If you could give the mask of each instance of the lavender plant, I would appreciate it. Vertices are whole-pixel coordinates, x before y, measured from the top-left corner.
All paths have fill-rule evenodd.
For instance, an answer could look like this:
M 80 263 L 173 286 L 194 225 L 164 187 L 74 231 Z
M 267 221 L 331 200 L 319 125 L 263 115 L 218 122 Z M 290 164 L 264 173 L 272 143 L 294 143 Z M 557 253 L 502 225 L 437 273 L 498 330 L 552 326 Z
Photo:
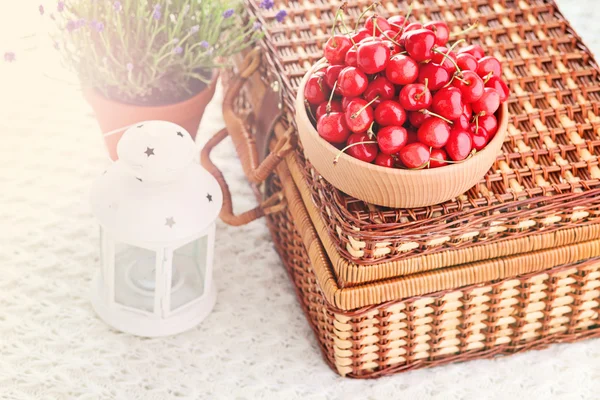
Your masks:
M 262 34 L 261 25 L 245 15 L 241 0 L 155 0 L 151 3 L 147 0 L 60 0 L 50 17 L 58 24 L 58 33 L 55 37 L 55 45 L 62 55 L 65 62 L 77 72 L 83 84 L 95 88 L 109 98 L 120 101 L 141 104 L 160 104 L 180 101 L 201 90 L 210 80 L 213 69 L 219 67 L 231 56 L 251 46 Z M 40 13 L 45 13 L 41 5 Z

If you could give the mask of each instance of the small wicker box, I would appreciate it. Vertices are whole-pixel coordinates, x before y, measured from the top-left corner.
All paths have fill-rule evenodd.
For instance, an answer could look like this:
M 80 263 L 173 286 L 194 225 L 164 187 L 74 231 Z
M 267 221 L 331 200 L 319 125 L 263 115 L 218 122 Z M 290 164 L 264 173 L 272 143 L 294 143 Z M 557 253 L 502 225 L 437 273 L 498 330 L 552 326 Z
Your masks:
M 228 127 L 207 143 L 202 162 L 219 180 L 225 192 L 223 219 L 230 224 L 242 224 L 266 215 L 274 242 L 295 285 L 304 310 L 317 335 L 327 361 L 341 376 L 372 377 L 443 363 L 506 354 L 600 335 L 600 171 L 598 167 L 600 120 L 598 69 L 591 55 L 551 0 L 500 1 L 484 0 L 413 1 L 413 15 L 423 20 L 446 18 L 455 30 L 478 18 L 481 28 L 468 34 L 470 42 L 480 43 L 501 60 L 513 94 L 509 104 L 511 118 L 503 152 L 480 184 L 453 201 L 421 209 L 384 209 L 351 198 L 324 181 L 306 160 L 296 138 L 293 116 L 295 89 L 306 68 L 321 57 L 320 49 L 327 36 L 337 5 L 329 1 L 275 2 L 291 14 L 285 24 L 278 24 L 251 0 L 246 1 L 268 30 L 260 50 L 253 51 L 239 66 L 239 76 L 228 81 L 223 113 Z M 230 133 L 250 182 L 260 185 L 264 200 L 260 206 L 239 216 L 234 215 L 226 183 L 209 158 L 210 150 Z M 384 12 L 401 13 L 407 7 L 391 1 L 382 3 Z M 348 12 L 355 18 L 368 1 L 350 2 Z

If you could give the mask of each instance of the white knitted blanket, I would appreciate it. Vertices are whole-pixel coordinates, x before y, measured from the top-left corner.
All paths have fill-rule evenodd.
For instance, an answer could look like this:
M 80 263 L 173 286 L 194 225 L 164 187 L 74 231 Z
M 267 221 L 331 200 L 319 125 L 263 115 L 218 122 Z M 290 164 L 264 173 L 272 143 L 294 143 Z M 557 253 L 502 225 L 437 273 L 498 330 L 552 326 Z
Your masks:
M 12 1 L 0 15 L 0 55 L 9 50 L 15 51 L 17 62 L 0 64 L 0 400 L 33 399 L 103 399 L 136 400 L 205 399 L 519 399 L 600 399 L 600 340 L 592 340 L 491 360 L 476 361 L 401 374 L 374 381 L 355 381 L 338 377 L 325 365 L 312 332 L 296 300 L 294 291 L 275 251 L 263 220 L 241 228 L 218 225 L 215 271 L 219 297 L 215 310 L 199 327 L 178 336 L 158 339 L 143 339 L 114 331 L 96 317 L 89 300 L 91 278 L 99 266 L 98 233 L 87 198 L 91 182 L 106 166 L 105 153 L 97 125 L 77 86 L 46 78 L 44 74 L 74 82 L 74 77 L 58 68 L 51 49 L 43 50 L 36 39 L 17 39 L 38 29 L 36 1 Z M 560 0 L 559 4 L 592 49 L 600 50 L 600 3 L 594 0 Z M 253 207 L 253 198 L 229 140 L 214 153 L 230 183 L 237 210 Z M 222 126 L 217 95 L 206 114 L 199 136 L 202 143 Z

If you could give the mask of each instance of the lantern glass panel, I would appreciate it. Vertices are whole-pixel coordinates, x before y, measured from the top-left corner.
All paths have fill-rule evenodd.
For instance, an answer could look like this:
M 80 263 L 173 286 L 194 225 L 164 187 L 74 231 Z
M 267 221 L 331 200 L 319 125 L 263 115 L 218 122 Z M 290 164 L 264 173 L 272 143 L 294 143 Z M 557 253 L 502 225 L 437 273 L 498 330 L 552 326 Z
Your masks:
M 156 282 L 156 252 L 154 251 L 122 243 L 117 243 L 115 251 L 115 265 L 114 270 L 115 288 L 115 302 L 127 307 L 150 312 L 154 312 L 154 297 Z
M 175 250 L 173 254 L 173 276 L 174 280 L 173 285 L 171 301 L 171 310 L 173 311 L 187 304 L 203 295 L 205 282 L 207 263 L 207 256 L 208 236 L 204 236 Z

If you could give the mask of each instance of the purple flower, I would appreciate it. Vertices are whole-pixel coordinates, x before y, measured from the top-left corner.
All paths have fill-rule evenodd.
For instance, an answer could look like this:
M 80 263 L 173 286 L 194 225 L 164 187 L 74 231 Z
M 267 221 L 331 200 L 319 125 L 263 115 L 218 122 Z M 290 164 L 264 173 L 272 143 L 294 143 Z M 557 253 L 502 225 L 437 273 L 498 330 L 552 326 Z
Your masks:
M 59 1 L 57 5 L 57 10 L 58 12 L 62 12 L 64 10 L 65 6 L 65 5 L 64 1 Z
M 85 19 L 83 18 L 79 19 L 76 23 L 76 28 L 80 28 L 86 26 L 87 23 Z
M 16 60 L 16 56 L 14 52 L 8 51 L 4 53 L 4 61 L 7 62 L 13 62 Z
M 201 41 L 199 45 L 203 48 L 207 49 L 208 47 L 209 49 L 210 45 L 207 41 Z
M 190 28 L 190 32 L 193 34 L 198 32 L 199 30 L 199 25 L 195 25 Z
M 222 16 L 226 19 L 232 17 L 235 11 L 233 10 L 235 9 L 227 9 L 227 10 L 223 12 Z
M 173 49 L 173 53 L 178 54 L 184 53 L 183 52 L 183 48 L 180 46 L 178 46 Z
M 283 10 L 278 11 L 276 15 L 275 14 L 275 18 L 278 22 L 282 23 L 287 15 L 287 13 L 286 11 L 282 9 Z
M 105 26 L 103 22 L 96 22 L 93 26 L 96 31 L 99 32 L 99 33 L 104 31 Z
M 127 70 L 130 72 L 132 71 L 134 67 L 132 63 L 127 63 L 126 66 Z
M 121 2 L 117 0 L 117 1 L 114 2 L 113 7 L 116 12 L 118 12 L 122 11 L 122 6 Z
M 58 50 L 60 49 L 59 42 L 55 41 L 54 42 L 54 47 L 57 51 Z
M 76 28 L 76 23 L 74 21 L 70 20 L 69 20 L 66 25 L 66 29 L 69 33 L 74 31 Z
M 160 12 L 160 7 L 158 8 L 155 7 L 154 12 L 153 10 L 153 15 L 152 15 L 154 19 L 158 21 L 159 20 L 161 19 L 162 15 L 161 10 Z
M 259 22 L 255 22 L 253 25 L 253 30 L 257 31 L 262 29 L 262 24 Z
M 156 4 L 155 6 L 154 4 L 153 10 L 156 11 L 158 10 L 159 12 L 162 8 L 161 4 Z
M 259 6 L 259 7 L 264 9 L 269 10 L 274 7 L 274 1 L 272 0 L 262 0 Z
M 44 15 L 44 9 L 43 5 L 39 5 L 39 9 L 38 7 L 40 15 Z

